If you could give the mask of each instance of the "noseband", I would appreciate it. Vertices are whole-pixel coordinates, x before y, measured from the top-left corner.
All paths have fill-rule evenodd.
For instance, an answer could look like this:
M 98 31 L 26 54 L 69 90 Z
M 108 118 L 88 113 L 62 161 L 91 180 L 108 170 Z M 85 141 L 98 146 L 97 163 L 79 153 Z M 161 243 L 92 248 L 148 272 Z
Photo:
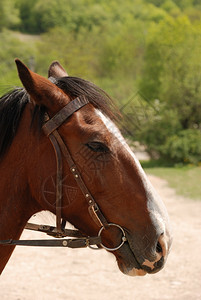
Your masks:
M 56 227 L 45 225 L 41 225 L 29 223 L 26 224 L 25 229 L 43 232 L 56 238 L 73 237 L 73 239 L 51 240 L 52 239 L 44 240 L 10 240 L 0 241 L 0 245 L 9 245 L 44 246 L 79 248 L 88 246 L 93 249 L 100 249 L 92 245 L 99 245 L 109 251 L 114 251 L 119 249 L 126 242 L 126 237 L 124 229 L 119 225 L 112 223 L 108 223 L 95 200 L 88 189 L 66 145 L 57 130 L 72 114 L 90 102 L 84 97 L 78 97 L 71 101 L 50 119 L 48 115 L 47 115 L 45 124 L 43 126 L 43 131 L 50 140 L 52 144 L 55 153 L 57 166 L 56 185 Z M 97 236 L 93 237 L 86 237 L 81 231 L 77 230 L 65 229 L 66 221 L 62 217 L 62 180 L 63 176 L 62 167 L 62 155 L 67 163 L 75 179 L 77 184 L 85 198 L 88 205 L 88 211 L 93 220 L 100 228 Z M 101 237 L 101 233 L 111 227 L 115 227 L 121 230 L 122 238 L 121 242 L 118 247 L 110 248 L 103 245 Z

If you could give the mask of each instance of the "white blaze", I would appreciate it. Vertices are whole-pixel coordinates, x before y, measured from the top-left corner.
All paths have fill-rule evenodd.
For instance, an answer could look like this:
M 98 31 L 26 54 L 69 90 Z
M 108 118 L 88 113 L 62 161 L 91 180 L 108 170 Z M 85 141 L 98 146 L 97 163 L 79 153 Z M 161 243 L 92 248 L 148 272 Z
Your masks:
M 167 212 L 165 207 L 163 203 L 150 182 L 147 177 L 138 160 L 130 148 L 122 135 L 120 131 L 114 123 L 100 111 L 96 109 L 96 112 L 98 116 L 99 116 L 109 132 L 119 141 L 127 152 L 129 158 L 134 161 L 135 164 L 138 169 L 138 171 L 141 176 L 142 180 L 147 196 L 148 201 L 147 202 L 147 208 L 149 211 L 152 221 L 155 226 L 160 228 L 160 231 L 164 233 L 165 236 L 165 222 L 169 222 L 169 220 Z M 144 265 L 151 266 L 155 262 L 159 260 L 161 256 L 161 252 L 159 255 L 157 252 L 157 257 L 155 261 L 150 264 L 151 263 L 146 260 L 145 259 Z M 130 271 L 134 275 L 135 273 L 139 273 L 139 270 L 134 269 Z M 159 212 L 163 212 L 163 216 L 159 213 Z M 155 205 L 156 209 L 153 209 Z

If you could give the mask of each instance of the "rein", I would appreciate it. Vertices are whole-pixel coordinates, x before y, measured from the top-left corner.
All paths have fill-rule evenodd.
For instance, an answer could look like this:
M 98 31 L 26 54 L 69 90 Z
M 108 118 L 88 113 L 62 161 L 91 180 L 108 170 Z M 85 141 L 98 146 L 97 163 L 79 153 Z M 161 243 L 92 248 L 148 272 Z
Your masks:
M 43 126 L 43 130 L 46 136 L 50 139 L 55 153 L 57 166 L 56 187 L 56 227 L 45 225 L 41 225 L 29 223 L 26 224 L 25 229 L 43 232 L 55 238 L 73 237 L 73 239 L 67 239 L 27 240 L 12 240 L 12 239 L 0 241 L 0 245 L 11 245 L 34 246 L 57 247 L 82 248 L 87 246 L 93 249 L 100 249 L 100 247 L 91 247 L 94 245 L 100 246 L 109 251 L 114 251 L 119 249 L 124 244 L 127 239 L 124 229 L 119 225 L 112 223 L 108 223 L 98 206 L 98 205 L 85 184 L 77 167 L 66 145 L 57 130 L 72 114 L 90 102 L 84 97 L 80 98 L 78 97 L 71 101 L 50 119 L 48 115 L 47 116 L 46 122 Z M 100 229 L 97 236 L 93 237 L 85 236 L 81 231 L 77 230 L 65 229 L 66 221 L 61 217 L 62 203 L 62 175 L 63 177 L 62 168 L 63 170 L 62 161 L 62 155 L 65 158 L 78 186 L 86 199 L 89 213 L 94 222 L 98 225 Z M 121 230 L 122 238 L 121 242 L 118 247 L 110 248 L 103 245 L 101 238 L 101 234 L 103 230 L 107 230 L 111 227 L 116 227 Z

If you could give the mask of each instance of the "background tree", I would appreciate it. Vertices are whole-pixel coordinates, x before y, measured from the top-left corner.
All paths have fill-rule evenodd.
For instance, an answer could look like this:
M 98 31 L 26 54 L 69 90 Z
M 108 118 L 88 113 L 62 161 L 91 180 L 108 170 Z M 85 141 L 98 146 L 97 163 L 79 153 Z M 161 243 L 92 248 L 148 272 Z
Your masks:
M 0 0 L 0 31 L 4 28 L 12 28 L 20 23 L 19 12 L 17 8 L 15 6 L 15 0 L 8 0 L 10 1 L 4 0 Z
M 141 136 L 145 143 L 151 145 L 151 149 L 148 145 L 150 152 L 155 152 L 159 155 L 172 160 L 193 161 L 199 161 L 201 156 L 200 145 L 194 153 L 194 159 L 192 148 L 189 142 L 189 149 L 183 152 L 183 158 L 181 153 L 176 153 L 176 149 L 180 152 L 183 142 L 183 147 L 187 148 L 186 143 L 189 140 L 199 143 L 200 134 L 196 133 L 201 129 L 201 101 L 200 97 L 201 87 L 201 54 L 200 52 L 201 46 L 200 25 L 192 25 L 187 17 L 180 17 L 175 19 L 169 17 L 160 23 L 160 25 L 151 29 L 146 49 L 144 71 L 140 83 L 141 93 L 153 103 L 157 99 L 159 108 L 158 112 L 147 126 L 143 130 Z M 174 147 L 175 154 L 171 153 Z M 152 141 L 149 140 L 151 135 Z
M 2 46 L 0 50 L 0 64 L 1 84 L 12 84 L 16 82 L 16 70 L 13 62 L 15 57 L 19 57 L 38 72 L 46 76 L 47 70 L 51 61 L 57 59 L 68 69 L 69 74 L 82 77 L 93 81 L 104 89 L 117 100 L 125 119 L 122 125 L 126 134 L 146 145 L 148 151 L 154 157 L 161 157 L 171 161 L 194 162 L 201 161 L 199 135 L 201 124 L 200 94 L 201 44 L 201 3 L 197 0 L 186 0 L 182 1 L 170 0 L 115 0 L 102 0 L 98 1 L 94 0 L 0 0 L 1 9 L 0 14 L 0 41 Z

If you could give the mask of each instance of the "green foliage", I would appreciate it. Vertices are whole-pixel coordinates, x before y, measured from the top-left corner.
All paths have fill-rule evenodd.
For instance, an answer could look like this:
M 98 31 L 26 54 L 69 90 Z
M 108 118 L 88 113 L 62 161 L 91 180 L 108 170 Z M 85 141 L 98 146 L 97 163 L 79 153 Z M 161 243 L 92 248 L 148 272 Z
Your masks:
M 59 60 L 62 65 L 67 66 L 67 69 L 70 75 L 78 76 L 93 80 L 91 79 L 97 76 L 96 75 L 98 52 L 99 50 L 97 46 L 100 41 L 98 40 L 95 32 L 88 36 L 84 30 L 75 36 L 70 32 L 64 28 L 57 27 L 51 30 L 48 34 L 44 34 L 41 39 L 37 44 L 37 71 L 43 73 L 41 74 L 46 74 L 49 65 L 51 61 L 55 60 Z M 46 54 L 44 57 L 44 52 Z
M 4 28 L 12 28 L 20 23 L 19 13 L 18 9 L 15 8 L 15 0 L 0 0 L 0 31 Z
M 3 46 L 0 50 L 0 58 L 1 84 L 12 83 L 16 80 L 16 70 L 13 61 L 16 56 L 23 60 L 37 72 L 46 76 L 49 65 L 53 60 L 59 60 L 67 69 L 70 75 L 80 76 L 95 82 L 117 99 L 122 112 L 125 116 L 122 126 L 126 135 L 132 135 L 132 140 L 137 140 L 146 145 L 148 151 L 152 157 L 160 157 L 173 162 L 184 161 L 199 161 L 199 137 L 197 133 L 201 128 L 201 101 L 200 97 L 201 81 L 201 6 L 199 0 L 186 0 L 182 1 L 170 0 L 110 0 L 57 0 L 0 0 L 1 9 L 0 14 L 0 41 Z M 15 29 L 27 34 L 16 33 L 12 35 L 10 31 L 5 31 L 3 27 Z M 189 138 L 194 146 L 197 139 L 197 149 L 186 145 Z M 38 34 L 39 38 L 33 36 L 32 43 L 28 34 Z M 183 142 L 186 150 L 182 151 Z
M 19 11 L 19 15 L 21 20 L 21 22 L 18 27 L 22 32 L 34 33 L 37 32 L 37 26 L 35 23 L 35 15 L 33 14 L 33 10 L 34 6 L 37 2 L 37 0 L 28 0 L 30 1 L 24 0 L 16 0 L 16 6 Z
M 171 15 L 173 16 L 177 16 L 180 15 L 181 11 L 180 9 L 174 1 L 170 0 L 166 0 L 165 2 L 164 0 L 161 7 Z
M 199 130 L 193 129 L 186 129 L 188 130 L 183 130 L 178 132 L 177 134 L 169 136 L 166 141 L 161 150 L 162 151 L 164 156 L 167 156 L 167 158 L 173 160 L 171 161 L 197 164 L 201 159 L 201 133 Z
M 104 10 L 104 6 L 99 4 L 94 1 L 72 0 L 45 0 L 17 0 L 17 4 L 20 10 L 22 22 L 21 28 L 23 31 L 27 31 L 31 33 L 41 33 L 46 32 L 53 28 L 58 27 L 63 27 L 69 30 L 77 32 L 81 29 L 85 28 L 89 31 L 91 31 L 93 27 L 99 27 L 103 25 L 109 18 L 109 13 Z
M 153 103 L 154 99 L 159 99 L 160 107 L 158 112 L 143 128 L 141 139 L 147 146 L 150 153 L 157 153 L 157 155 L 166 157 L 169 160 L 186 162 L 196 162 L 201 161 L 200 144 L 201 112 L 201 51 L 201 37 L 200 33 L 201 26 L 197 24 L 193 25 L 187 17 L 179 17 L 175 19 L 169 17 L 161 22 L 158 27 L 153 26 L 150 31 L 150 35 L 147 41 L 144 69 L 141 80 L 139 85 L 144 96 L 150 99 Z
M 164 110 L 161 108 L 160 110 L 156 110 L 150 115 L 145 118 L 141 123 L 142 127 L 140 128 L 138 138 L 141 142 L 147 146 L 147 150 L 151 157 L 154 158 L 162 157 L 169 158 L 167 153 L 164 152 L 164 147 L 169 136 L 174 136 L 181 130 L 181 126 L 178 120 L 177 112 L 170 110 Z
M 23 61 L 29 65 L 30 56 L 35 54 L 33 49 L 31 46 L 31 44 L 27 45 L 26 43 L 19 41 L 19 40 L 14 34 L 7 30 L 3 30 L 0 34 L 0 44 L 4 46 L 0 48 L 0 65 L 1 83 L 0 87 L 1 89 L 0 93 L 2 94 L 3 90 L 8 87 L 9 88 L 13 86 L 13 85 L 17 85 L 21 84 L 16 75 L 16 67 L 14 61 L 15 58 L 18 57 L 22 59 Z

